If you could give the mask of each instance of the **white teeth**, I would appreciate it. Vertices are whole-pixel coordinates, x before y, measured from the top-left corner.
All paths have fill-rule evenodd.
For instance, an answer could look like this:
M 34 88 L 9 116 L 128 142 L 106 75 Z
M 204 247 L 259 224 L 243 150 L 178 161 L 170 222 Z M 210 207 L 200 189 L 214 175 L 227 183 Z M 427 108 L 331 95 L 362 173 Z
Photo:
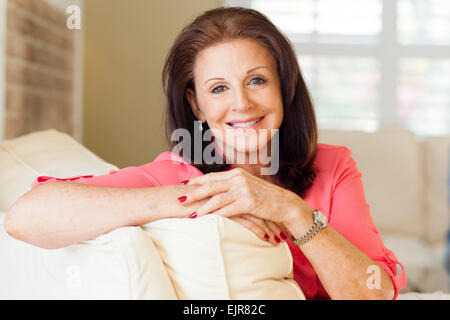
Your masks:
M 260 121 L 263 118 L 259 118 L 259 119 L 243 123 L 229 123 L 230 126 L 235 127 L 245 127 L 253 125 Z

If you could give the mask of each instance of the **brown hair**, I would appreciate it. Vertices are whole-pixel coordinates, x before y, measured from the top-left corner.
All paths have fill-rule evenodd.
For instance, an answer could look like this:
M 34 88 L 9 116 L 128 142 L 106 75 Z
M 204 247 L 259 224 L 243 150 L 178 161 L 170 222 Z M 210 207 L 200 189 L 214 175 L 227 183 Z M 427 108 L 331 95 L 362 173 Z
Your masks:
M 173 44 L 165 62 L 162 78 L 164 90 L 167 98 L 166 121 L 166 136 L 172 149 L 178 143 L 170 140 L 172 131 L 179 128 L 187 129 L 193 138 L 194 130 L 198 130 L 194 125 L 195 117 L 185 94 L 188 88 L 195 90 L 193 69 L 197 54 L 202 50 L 217 43 L 239 39 L 249 39 L 254 40 L 268 49 L 276 60 L 282 94 L 284 113 L 284 118 L 279 131 L 279 167 L 278 176 L 282 185 L 302 197 L 315 179 L 317 169 L 312 166 L 316 154 L 318 133 L 316 119 L 312 101 L 300 70 L 295 52 L 289 40 L 270 22 L 268 18 L 256 10 L 236 7 L 219 7 L 205 12 L 184 28 Z M 222 171 L 228 168 L 228 164 L 194 164 L 193 157 L 194 152 L 190 152 L 185 158 L 204 173 Z M 207 146 L 209 142 L 203 142 L 202 151 Z M 209 129 L 207 123 L 203 124 L 205 130 Z

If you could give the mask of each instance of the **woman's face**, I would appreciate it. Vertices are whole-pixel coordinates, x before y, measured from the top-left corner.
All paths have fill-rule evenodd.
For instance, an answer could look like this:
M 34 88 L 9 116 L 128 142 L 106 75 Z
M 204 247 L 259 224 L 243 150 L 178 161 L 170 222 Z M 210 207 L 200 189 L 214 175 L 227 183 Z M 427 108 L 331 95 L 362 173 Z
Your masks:
M 268 144 L 275 131 L 270 129 L 279 129 L 283 119 L 283 110 L 282 99 L 276 61 L 268 50 L 255 41 L 243 39 L 240 39 L 222 43 L 204 49 L 197 55 L 194 67 L 194 76 L 195 94 L 191 89 L 187 89 L 187 98 L 191 105 L 193 112 L 200 121 L 207 122 L 219 146 L 223 143 L 226 150 L 233 150 L 243 153 L 253 152 Z

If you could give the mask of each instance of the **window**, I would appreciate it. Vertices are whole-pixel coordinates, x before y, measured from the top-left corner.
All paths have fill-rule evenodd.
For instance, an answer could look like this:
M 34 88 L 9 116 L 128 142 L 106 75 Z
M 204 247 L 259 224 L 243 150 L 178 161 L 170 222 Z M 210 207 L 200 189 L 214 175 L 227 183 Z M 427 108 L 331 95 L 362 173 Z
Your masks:
M 320 128 L 351 130 L 375 131 L 382 126 L 395 126 L 409 129 L 418 136 L 441 135 L 450 135 L 450 0 L 239 0 L 224 1 L 227 6 L 240 6 L 253 8 L 267 15 L 289 38 L 296 49 L 300 66 L 313 98 Z

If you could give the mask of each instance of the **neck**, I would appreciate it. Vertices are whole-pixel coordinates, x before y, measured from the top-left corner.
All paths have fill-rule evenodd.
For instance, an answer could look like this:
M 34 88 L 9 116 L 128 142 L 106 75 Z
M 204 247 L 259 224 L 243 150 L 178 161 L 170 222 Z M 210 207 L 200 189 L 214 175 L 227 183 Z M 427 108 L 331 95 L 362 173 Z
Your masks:
M 233 148 L 225 146 L 225 150 L 219 148 L 218 144 L 214 141 L 215 148 L 220 154 L 223 158 L 229 160 L 226 155 L 229 154 L 233 154 L 232 160 L 230 159 L 232 163 L 228 162 L 227 163 L 231 164 L 232 168 L 241 168 L 245 170 L 254 176 L 275 184 L 277 178 L 276 174 L 268 175 L 269 174 L 263 175 L 261 173 L 263 168 L 270 168 L 271 164 L 265 164 L 261 163 L 259 155 L 262 153 L 266 156 L 262 158 L 266 161 L 271 155 L 270 141 L 264 147 L 255 152 L 238 152 Z

